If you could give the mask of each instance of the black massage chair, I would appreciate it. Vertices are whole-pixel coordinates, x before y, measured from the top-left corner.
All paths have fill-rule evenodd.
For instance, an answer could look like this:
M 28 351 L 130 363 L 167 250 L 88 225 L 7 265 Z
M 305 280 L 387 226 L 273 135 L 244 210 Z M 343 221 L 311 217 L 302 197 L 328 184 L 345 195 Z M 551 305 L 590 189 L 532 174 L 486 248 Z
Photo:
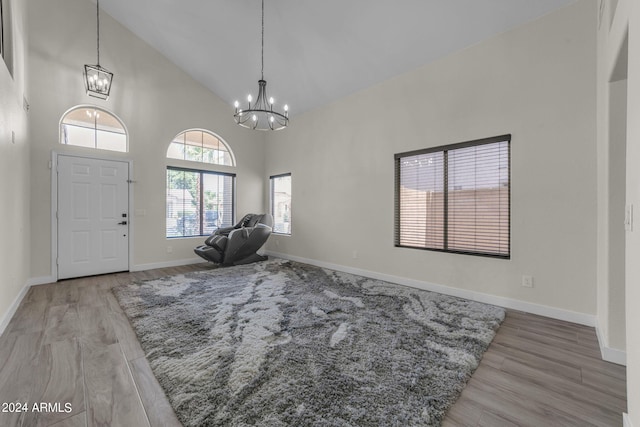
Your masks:
M 237 265 L 266 260 L 267 258 L 256 253 L 265 243 L 272 232 L 273 218 L 271 214 L 246 214 L 234 227 L 219 228 L 205 240 L 205 244 L 195 248 L 194 252 L 205 260 L 224 265 Z

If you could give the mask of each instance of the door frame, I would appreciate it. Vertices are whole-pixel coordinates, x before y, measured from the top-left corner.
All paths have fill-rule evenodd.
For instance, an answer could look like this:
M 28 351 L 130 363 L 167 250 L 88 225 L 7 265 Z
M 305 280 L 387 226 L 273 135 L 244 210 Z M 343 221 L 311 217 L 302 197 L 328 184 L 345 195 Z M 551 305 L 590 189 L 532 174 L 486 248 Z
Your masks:
M 51 269 L 51 275 L 57 283 L 58 279 L 58 225 L 57 216 L 58 194 L 58 176 L 57 172 L 59 156 L 76 157 L 76 158 L 120 162 L 128 164 L 129 183 L 128 188 L 128 220 L 129 224 L 128 241 L 128 272 L 133 264 L 133 247 L 135 222 L 132 214 L 133 200 L 133 187 L 131 184 L 136 181 L 132 181 L 133 171 L 133 160 L 126 158 L 120 158 L 116 156 L 88 155 L 60 152 L 52 149 L 49 166 L 51 170 Z

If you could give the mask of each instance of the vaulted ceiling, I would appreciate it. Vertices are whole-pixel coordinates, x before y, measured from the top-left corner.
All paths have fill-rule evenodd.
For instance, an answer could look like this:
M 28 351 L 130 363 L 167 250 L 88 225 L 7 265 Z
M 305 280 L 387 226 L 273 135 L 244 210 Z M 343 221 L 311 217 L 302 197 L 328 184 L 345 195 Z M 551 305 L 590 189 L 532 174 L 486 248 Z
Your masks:
M 327 104 L 339 98 L 415 68 L 545 15 L 577 0 L 265 0 L 264 78 L 268 81 L 267 91 L 279 104 L 288 103 L 293 115 Z M 261 0 L 102 0 L 101 8 L 142 39 L 154 47 L 198 81 L 231 104 L 237 99 L 243 101 L 250 92 L 255 98 L 260 69 Z

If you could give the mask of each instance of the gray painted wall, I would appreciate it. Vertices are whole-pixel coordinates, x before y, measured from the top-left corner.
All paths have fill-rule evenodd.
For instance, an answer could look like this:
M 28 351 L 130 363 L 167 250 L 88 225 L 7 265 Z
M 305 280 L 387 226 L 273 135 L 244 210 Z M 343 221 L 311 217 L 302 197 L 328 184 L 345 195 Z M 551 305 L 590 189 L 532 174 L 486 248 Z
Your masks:
M 11 20 L 12 38 L 5 34 L 5 48 L 11 50 L 12 75 L 0 57 L 0 237 L 0 313 L 0 333 L 8 320 L 6 315 L 28 280 L 30 268 L 30 205 L 29 199 L 31 178 L 29 153 L 30 147 L 30 139 L 28 125 L 28 114 L 23 108 L 23 96 L 27 96 L 26 89 L 26 52 L 27 36 L 25 2 L 14 1 L 4 10 L 5 20 Z
M 237 216 L 262 209 L 265 202 L 262 190 L 264 171 L 264 135 L 240 128 L 233 121 L 233 107 L 225 103 L 105 13 L 101 13 L 101 65 L 115 73 L 111 96 L 108 102 L 89 97 L 84 92 L 82 76 L 83 64 L 95 64 L 95 3 L 81 0 L 64 0 L 58 1 L 30 0 L 28 11 L 30 26 L 30 89 L 39 96 L 33 99 L 30 125 L 32 132 L 31 172 L 33 179 L 31 228 L 34 236 L 30 245 L 40 247 L 39 256 L 31 259 L 31 273 L 33 277 L 47 277 L 51 271 L 50 251 L 51 233 L 51 172 L 48 167 L 52 149 L 58 152 L 131 159 L 133 163 L 133 205 L 130 210 L 133 227 L 134 250 L 132 270 L 197 258 L 192 249 L 203 242 L 203 238 L 165 239 L 165 207 L 166 169 L 167 164 L 199 168 L 196 164 L 166 159 L 166 150 L 172 139 L 184 129 L 201 128 L 213 131 L 226 141 L 235 154 L 238 167 L 231 169 L 222 167 L 217 169 L 237 173 Z M 80 104 L 93 104 L 108 109 L 122 119 L 129 132 L 129 153 L 122 154 L 60 145 L 58 141 L 59 121 L 67 109 Z M 135 215 L 142 210 L 147 212 L 145 216 Z M 47 79 L 41 78 L 46 68 Z
M 298 117 L 285 132 L 269 135 L 265 175 L 292 172 L 292 236 L 275 236 L 270 240 L 269 250 L 290 255 L 542 305 L 595 316 L 596 310 L 596 5 L 586 0 L 448 57 Z M 450 254 L 394 247 L 393 224 L 394 182 L 393 153 L 505 134 L 512 133 L 512 259 L 505 260 Z M 534 288 L 521 288 L 521 275 L 534 275 Z

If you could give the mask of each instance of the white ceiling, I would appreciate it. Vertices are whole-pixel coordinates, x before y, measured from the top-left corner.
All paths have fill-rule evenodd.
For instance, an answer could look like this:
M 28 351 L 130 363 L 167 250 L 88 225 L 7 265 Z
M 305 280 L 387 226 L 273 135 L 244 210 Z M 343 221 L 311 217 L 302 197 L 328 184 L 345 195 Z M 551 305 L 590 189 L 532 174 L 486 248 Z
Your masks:
M 288 103 L 293 115 L 327 104 L 339 98 L 415 68 L 568 5 L 575 0 L 265 0 L 265 76 L 268 94 L 276 99 L 276 104 Z M 198 81 L 231 104 L 237 99 L 243 101 L 249 93 L 256 95 L 260 69 L 261 0 L 102 0 L 101 8 L 142 39 L 154 47 Z

